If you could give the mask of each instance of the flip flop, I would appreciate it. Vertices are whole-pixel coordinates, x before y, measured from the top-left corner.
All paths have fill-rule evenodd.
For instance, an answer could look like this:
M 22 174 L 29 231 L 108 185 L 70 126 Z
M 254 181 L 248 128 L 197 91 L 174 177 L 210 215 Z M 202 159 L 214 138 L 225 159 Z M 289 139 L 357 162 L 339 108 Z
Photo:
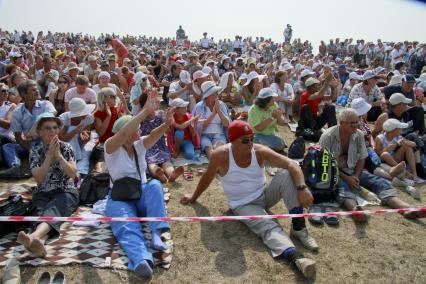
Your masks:
M 51 284 L 64 284 L 66 283 L 65 278 L 65 276 L 63 272 L 61 271 L 59 271 L 55 273 L 52 281 Z
M 313 224 L 318 225 L 322 225 L 324 221 L 322 216 L 311 216 L 313 217 L 308 217 L 308 220 Z M 318 205 L 312 204 L 314 205 L 311 205 L 308 211 L 308 213 L 322 213 L 322 208 Z
M 191 169 L 187 169 L 189 170 L 185 171 L 183 175 L 185 180 L 190 181 L 194 180 L 193 179 L 193 171 Z
M 52 277 L 50 273 L 46 271 L 44 272 L 43 272 L 39 278 L 38 277 L 37 284 L 50 284 L 52 280 Z
M 324 216 L 323 218 L 325 223 L 331 226 L 338 226 L 339 224 L 339 220 L 337 216 Z M 324 206 L 322 208 L 322 212 L 325 213 L 332 212 L 336 211 L 332 208 L 334 207 Z

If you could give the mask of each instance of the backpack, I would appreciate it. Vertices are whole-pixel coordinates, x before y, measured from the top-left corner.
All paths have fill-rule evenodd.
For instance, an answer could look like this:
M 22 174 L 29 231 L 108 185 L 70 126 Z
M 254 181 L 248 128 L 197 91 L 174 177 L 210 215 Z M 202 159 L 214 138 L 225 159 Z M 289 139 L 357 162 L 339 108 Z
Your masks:
M 336 186 L 338 182 L 339 175 L 339 171 L 336 159 L 327 148 L 323 148 L 319 145 L 316 145 L 309 147 L 308 151 L 304 158 L 302 167 L 306 183 L 310 188 L 314 198 L 314 203 L 330 201 L 334 200 L 336 196 Z
M 303 137 L 304 136 L 300 136 L 294 140 L 290 146 L 288 152 L 288 157 L 292 159 L 303 159 L 303 158 L 305 154 L 305 141 Z
M 85 177 L 80 186 L 80 205 L 87 205 L 96 203 L 97 201 L 105 198 L 109 191 L 110 183 L 110 177 L 108 173 L 99 173 L 95 174 L 90 174 Z
M 29 216 L 33 213 L 34 209 L 31 203 L 23 200 L 22 196 L 18 194 L 14 196 L 9 196 L 5 202 L 0 205 L 0 216 Z M 0 237 L 2 237 L 9 233 L 14 232 L 18 232 L 24 230 L 30 226 L 31 222 L 0 222 Z

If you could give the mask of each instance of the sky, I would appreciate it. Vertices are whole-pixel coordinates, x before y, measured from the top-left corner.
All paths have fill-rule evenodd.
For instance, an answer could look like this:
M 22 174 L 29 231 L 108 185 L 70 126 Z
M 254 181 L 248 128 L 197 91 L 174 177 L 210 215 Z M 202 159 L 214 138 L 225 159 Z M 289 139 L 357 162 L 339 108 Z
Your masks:
M 294 38 L 309 39 L 316 47 L 320 41 L 338 37 L 342 39 L 346 38 L 363 39 L 367 41 L 375 41 L 379 38 L 385 41 L 415 40 L 426 43 L 426 4 L 420 1 L 406 0 L 351 0 L 298 0 L 294 1 L 280 0 L 212 0 L 208 1 L 192 0 L 173 1 L 169 0 L 122 0 L 118 1 L 102 0 L 0 0 L 0 28 L 10 30 L 30 30 L 36 33 L 41 30 L 80 32 L 92 34 L 108 33 L 173 37 L 180 24 L 192 41 L 202 37 L 203 32 L 208 32 L 210 38 L 234 38 L 236 34 L 255 37 L 260 36 L 282 42 L 282 32 L 287 23 L 292 25 Z

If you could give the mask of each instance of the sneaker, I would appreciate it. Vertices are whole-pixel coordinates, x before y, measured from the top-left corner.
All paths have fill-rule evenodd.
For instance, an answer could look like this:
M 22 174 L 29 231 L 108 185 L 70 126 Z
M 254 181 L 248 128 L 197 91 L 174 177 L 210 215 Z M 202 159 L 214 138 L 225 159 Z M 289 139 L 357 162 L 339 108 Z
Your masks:
M 15 166 L 8 169 L 0 171 L 0 178 L 7 179 L 22 179 L 29 178 L 32 176 L 28 169 L 26 170 L 19 166 Z
M 406 180 L 402 180 L 396 177 L 394 178 L 393 178 L 392 182 L 392 186 L 397 187 L 406 187 L 409 185 L 404 181 Z
M 409 186 L 414 186 L 415 184 L 416 183 L 412 180 L 407 178 L 404 178 L 403 181 Z
M 417 200 L 421 200 L 421 196 L 419 190 L 416 188 L 412 186 L 408 186 L 401 189 L 401 190 L 405 191 L 407 193 L 413 197 L 413 198 Z
M 304 277 L 309 278 L 314 278 L 314 277 L 316 273 L 316 265 L 315 261 L 308 258 L 303 257 L 295 260 L 295 262 L 294 262 L 296 266 L 304 276 Z
M 425 180 L 419 177 L 414 177 L 413 180 L 415 184 L 422 184 L 426 182 Z
M 296 231 L 292 229 L 291 228 L 290 235 L 296 238 L 302 243 L 305 248 L 310 250 L 313 251 L 318 251 L 319 247 L 315 240 L 310 236 L 309 236 L 308 232 L 306 228 L 303 229 L 299 231 Z

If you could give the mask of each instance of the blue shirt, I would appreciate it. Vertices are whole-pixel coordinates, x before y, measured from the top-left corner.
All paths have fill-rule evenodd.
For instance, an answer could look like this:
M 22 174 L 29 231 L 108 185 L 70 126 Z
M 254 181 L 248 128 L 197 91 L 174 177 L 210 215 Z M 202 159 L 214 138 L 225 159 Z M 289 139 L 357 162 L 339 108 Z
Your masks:
M 403 93 L 402 91 L 402 87 L 399 85 L 391 85 L 390 86 L 386 86 L 383 90 L 386 100 L 389 100 L 392 94 L 396 93 L 400 93 L 404 94 L 404 96 L 414 101 L 414 93 L 411 89 L 411 91 L 407 93 Z
M 41 114 L 47 112 L 51 113 L 56 114 L 56 110 L 52 103 L 49 101 L 44 100 L 44 101 L 37 100 L 31 112 L 26 108 L 24 103 L 19 104 L 19 106 L 13 111 L 12 118 L 10 128 L 13 132 L 21 132 L 27 134 L 35 122 L 37 117 Z

